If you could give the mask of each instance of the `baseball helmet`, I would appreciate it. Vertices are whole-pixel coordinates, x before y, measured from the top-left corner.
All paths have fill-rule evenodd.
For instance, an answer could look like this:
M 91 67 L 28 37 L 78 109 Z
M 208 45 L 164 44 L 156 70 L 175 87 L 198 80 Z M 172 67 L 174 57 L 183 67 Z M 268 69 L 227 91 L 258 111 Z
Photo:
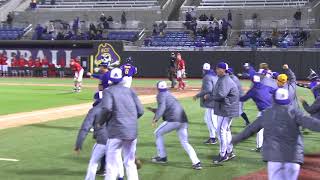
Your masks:
M 319 77 L 317 73 L 312 69 L 310 69 L 310 73 L 308 77 L 307 77 L 309 80 L 318 79 Z

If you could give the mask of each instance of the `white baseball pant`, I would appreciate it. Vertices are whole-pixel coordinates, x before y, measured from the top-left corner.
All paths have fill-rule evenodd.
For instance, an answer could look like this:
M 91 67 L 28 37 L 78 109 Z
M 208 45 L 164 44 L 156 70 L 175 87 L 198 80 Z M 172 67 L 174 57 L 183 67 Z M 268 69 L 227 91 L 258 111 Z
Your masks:
M 8 72 L 8 65 L 2 65 L 2 71 L 4 72 Z
M 135 158 L 137 139 L 131 140 L 112 139 L 108 139 L 106 152 L 106 171 L 105 180 L 116 180 L 119 176 L 119 171 L 120 173 L 119 167 L 124 165 L 126 170 L 127 180 L 139 180 L 137 168 L 135 162 Z M 123 155 L 123 163 L 122 161 L 121 156 L 121 152 Z
M 101 159 L 105 154 L 106 149 L 106 145 L 99 144 L 95 144 L 93 147 L 91 158 L 89 162 L 89 166 L 88 167 L 86 176 L 85 180 L 95 180 L 97 168 L 98 168 L 99 163 Z
M 78 72 L 76 71 L 74 75 L 74 81 L 78 82 L 82 82 L 84 71 L 84 69 L 82 69 Z
M 123 86 L 129 88 L 131 88 L 132 82 L 132 77 L 124 76 L 122 82 Z
M 296 163 L 282 162 L 273 162 L 269 161 L 268 164 L 268 179 L 271 180 L 297 180 L 299 175 L 300 169 L 300 165 Z
M 243 112 L 244 102 L 239 102 L 239 115 L 241 115 L 244 111 Z
M 257 148 L 261 148 L 263 145 L 263 137 L 264 129 L 262 128 L 257 134 L 256 138 L 256 142 Z M 261 116 L 261 111 L 259 111 L 257 117 Z
M 194 149 L 189 143 L 188 138 L 188 123 L 172 122 L 167 122 L 165 121 L 156 129 L 154 133 L 156 138 L 156 144 L 159 158 L 160 157 L 167 157 L 167 155 L 164 142 L 164 135 L 171 132 L 175 130 L 177 132 L 180 142 L 182 146 L 189 156 L 192 162 L 192 164 L 196 164 L 200 162 Z
M 208 128 L 209 132 L 210 138 L 216 138 L 217 121 L 217 115 L 214 114 L 214 109 L 210 108 L 205 108 L 205 111 L 204 120 Z
M 103 156 L 105 155 L 106 151 L 106 145 L 99 144 L 95 144 L 93 147 L 91 158 L 89 162 L 89 163 L 85 180 L 95 180 L 97 169 L 100 161 Z M 122 163 L 119 165 L 119 177 L 123 177 L 124 175 L 124 171 Z M 121 162 L 122 162 L 122 160 L 122 159 L 120 155 L 121 160 L 120 158 Z
M 226 117 L 218 116 L 218 122 L 217 131 L 220 147 L 220 156 L 224 157 L 226 153 L 231 153 L 233 150 L 233 145 L 231 144 L 232 136 L 230 127 L 232 122 L 232 118 L 228 117 Z
M 3 65 L 0 64 L 0 71 L 3 71 Z

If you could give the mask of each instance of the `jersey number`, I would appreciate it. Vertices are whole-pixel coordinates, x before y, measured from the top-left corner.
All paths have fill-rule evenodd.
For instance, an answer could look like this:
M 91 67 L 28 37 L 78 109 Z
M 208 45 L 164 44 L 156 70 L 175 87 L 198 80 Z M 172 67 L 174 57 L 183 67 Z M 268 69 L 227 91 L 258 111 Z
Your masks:
M 128 75 L 129 74 L 129 70 L 131 69 L 125 69 L 125 74 Z

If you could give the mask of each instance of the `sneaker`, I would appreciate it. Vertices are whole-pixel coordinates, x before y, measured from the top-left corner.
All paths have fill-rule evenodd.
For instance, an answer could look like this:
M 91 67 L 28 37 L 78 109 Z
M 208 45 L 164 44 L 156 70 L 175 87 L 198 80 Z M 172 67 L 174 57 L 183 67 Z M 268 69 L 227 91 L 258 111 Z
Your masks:
M 208 140 L 203 143 L 205 144 L 216 144 L 217 142 L 216 138 L 209 138 Z
M 153 163 L 157 163 L 162 164 L 167 163 L 167 157 L 164 157 L 162 158 L 158 156 L 154 157 L 153 156 L 152 161 Z
M 123 176 L 121 179 L 119 176 L 118 180 L 124 180 Z
M 101 169 L 97 171 L 96 174 L 96 175 L 101 176 L 105 176 L 106 173 L 105 170 L 102 169 L 101 171 Z
M 230 160 L 236 157 L 236 156 L 233 152 L 233 150 L 231 153 L 227 153 L 228 159 Z
M 192 168 L 196 170 L 201 170 L 202 169 L 201 162 L 196 163 L 198 164 L 194 164 L 193 163 Z
M 219 154 L 217 158 L 214 160 L 213 161 L 214 164 L 218 164 L 229 160 L 228 156 L 226 153 L 224 157 L 223 157 Z
M 257 152 L 261 152 L 262 151 L 262 147 L 258 148 L 256 148 L 250 150 Z

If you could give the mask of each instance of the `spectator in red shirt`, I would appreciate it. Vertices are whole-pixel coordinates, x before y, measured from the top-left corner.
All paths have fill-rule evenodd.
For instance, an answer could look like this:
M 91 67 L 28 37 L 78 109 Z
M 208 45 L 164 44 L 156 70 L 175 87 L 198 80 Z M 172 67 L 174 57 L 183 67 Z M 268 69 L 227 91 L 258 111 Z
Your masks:
M 34 63 L 35 63 L 33 59 L 32 58 L 31 56 L 27 63 L 28 66 L 27 73 L 28 76 L 33 77 L 34 69 Z
M 42 64 L 39 58 L 36 58 L 34 64 L 34 73 L 36 77 L 41 77 L 42 75 Z
M 57 65 L 59 66 L 57 66 L 58 68 L 60 78 L 63 78 L 65 75 L 65 70 L 66 62 L 64 58 L 62 56 L 59 60 Z
M 74 60 L 71 60 L 70 64 L 71 68 L 74 73 L 74 92 L 79 92 L 81 91 L 82 81 L 84 70 L 80 64 Z
M 48 75 L 49 60 L 48 60 L 46 56 L 44 56 L 44 57 L 41 62 L 42 62 L 42 67 L 43 69 L 42 74 L 43 72 L 43 77 L 47 77 Z
M 183 80 L 185 77 L 185 62 L 182 58 L 180 53 L 178 53 L 177 56 L 177 76 L 178 86 L 179 90 L 183 90 L 186 86 L 185 82 Z

